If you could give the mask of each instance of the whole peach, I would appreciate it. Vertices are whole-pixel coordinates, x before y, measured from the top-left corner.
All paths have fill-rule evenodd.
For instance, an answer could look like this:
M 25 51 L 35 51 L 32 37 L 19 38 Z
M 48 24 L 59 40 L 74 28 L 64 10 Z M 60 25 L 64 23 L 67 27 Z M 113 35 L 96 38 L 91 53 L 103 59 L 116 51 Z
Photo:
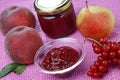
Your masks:
M 33 63 L 34 59 L 34 56 L 36 52 L 42 45 L 42 41 L 41 37 L 35 29 L 29 27 L 23 26 L 20 26 L 16 27 L 11 30 L 6 34 L 5 40 L 4 44 L 5 42 L 5 47 L 6 51 L 8 54 L 13 60 L 13 61 L 24 64 L 29 64 Z
M 33 14 L 30 10 L 24 7 L 16 6 L 13 6 L 9 7 L 3 10 L 0 15 L 0 27 L 1 31 L 5 36 L 7 32 L 13 28 L 17 26 L 28 26 L 34 28 L 35 28 L 36 22 L 35 16 Z

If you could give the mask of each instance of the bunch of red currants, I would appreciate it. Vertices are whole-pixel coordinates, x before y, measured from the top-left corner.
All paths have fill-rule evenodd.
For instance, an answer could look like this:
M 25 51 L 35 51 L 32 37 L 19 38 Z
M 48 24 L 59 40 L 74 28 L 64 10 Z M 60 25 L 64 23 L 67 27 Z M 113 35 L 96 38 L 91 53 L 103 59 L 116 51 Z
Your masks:
M 115 42 L 107 41 L 107 40 L 103 38 L 99 40 L 100 45 L 93 41 L 92 46 L 95 53 L 99 55 L 97 59 L 91 67 L 90 65 L 90 69 L 87 74 L 87 75 L 93 78 L 100 78 L 104 76 L 102 75 L 108 71 L 108 67 L 111 65 L 116 65 L 120 67 L 120 42 Z

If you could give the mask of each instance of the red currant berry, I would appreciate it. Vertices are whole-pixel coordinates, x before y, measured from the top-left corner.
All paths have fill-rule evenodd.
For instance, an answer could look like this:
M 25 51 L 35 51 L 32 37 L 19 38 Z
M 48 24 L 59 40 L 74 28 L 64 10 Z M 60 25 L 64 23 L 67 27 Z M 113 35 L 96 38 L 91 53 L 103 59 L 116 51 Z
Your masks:
M 106 66 L 106 68 L 109 64 L 107 60 L 103 60 L 101 63 L 101 65 Z
M 120 43 L 117 43 L 116 45 L 116 49 L 119 50 L 120 50 Z
M 102 38 L 99 40 L 101 44 L 107 43 L 106 42 L 106 38 Z
M 108 59 L 110 60 L 107 60 L 108 62 L 109 67 L 111 64 L 112 66 L 112 60 Z
M 110 55 L 106 52 L 102 52 L 101 56 L 105 58 L 108 58 L 109 56 Z
M 108 68 L 108 67 L 102 65 L 100 66 L 99 67 L 99 72 L 103 73 L 107 72 Z
M 101 63 L 100 61 L 95 61 L 94 66 L 99 67 Z
M 105 52 L 109 52 L 110 50 L 110 45 L 108 44 L 104 44 L 102 48 L 102 51 Z
M 90 68 L 91 71 L 96 72 L 97 72 L 98 67 L 94 65 L 93 64 Z
M 96 54 L 100 54 L 101 52 L 101 47 L 98 46 L 98 47 L 93 48 L 93 49 Z
M 112 62 L 117 65 L 119 64 L 119 59 L 118 58 L 114 58 L 113 60 L 112 58 Z
M 115 58 L 117 56 L 116 52 L 110 52 L 109 55 L 110 58 Z
M 87 73 L 88 76 L 92 77 L 93 75 L 93 73 L 90 69 Z
M 101 56 L 98 56 L 97 60 L 101 62 L 105 59 Z
M 120 51 L 120 42 L 118 42 L 118 45 Z
M 93 49 L 94 48 L 99 46 L 97 43 L 93 42 L 92 45 Z
M 112 42 L 110 46 L 110 48 L 112 51 L 116 51 L 117 49 L 117 43 L 116 42 Z
M 120 50 L 117 51 L 117 55 L 120 59 Z
M 93 78 L 100 78 L 101 76 L 101 74 L 97 72 L 96 72 L 94 73 L 93 74 Z

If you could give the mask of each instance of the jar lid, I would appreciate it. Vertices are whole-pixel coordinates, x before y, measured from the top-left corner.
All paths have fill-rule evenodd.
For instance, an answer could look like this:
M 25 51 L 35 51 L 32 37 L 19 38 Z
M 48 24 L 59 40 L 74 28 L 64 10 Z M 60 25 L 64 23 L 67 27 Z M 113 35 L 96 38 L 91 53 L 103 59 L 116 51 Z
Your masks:
M 65 10 L 70 6 L 71 2 L 71 0 L 35 0 L 34 5 L 36 10 L 42 14 L 40 15 L 49 15 L 50 14 L 51 15 L 59 13 Z

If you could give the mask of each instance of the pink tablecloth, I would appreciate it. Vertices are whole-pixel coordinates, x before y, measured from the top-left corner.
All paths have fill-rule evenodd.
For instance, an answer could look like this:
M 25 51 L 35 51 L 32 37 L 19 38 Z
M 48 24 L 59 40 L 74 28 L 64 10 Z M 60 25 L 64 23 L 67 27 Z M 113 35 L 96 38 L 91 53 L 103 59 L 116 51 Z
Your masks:
M 34 64 L 28 66 L 24 73 L 19 75 L 13 74 L 15 73 L 10 73 L 10 74 L 2 78 L 0 78 L 0 80 L 92 80 L 92 78 L 88 77 L 86 74 L 88 70 L 90 65 L 96 60 L 97 56 L 92 50 L 91 44 L 90 42 L 86 42 L 85 46 L 86 52 L 86 56 L 84 60 L 80 66 L 70 75 L 65 77 L 58 77 L 50 75 L 47 75 L 40 72 L 39 71 Z M 115 26 L 114 30 L 112 34 L 109 38 L 109 40 L 116 40 L 120 41 L 120 0 L 88 0 L 90 6 L 91 5 L 98 5 L 103 6 L 110 9 L 113 13 L 115 17 Z M 36 20 L 37 18 L 36 13 L 34 9 L 33 4 L 34 0 L 0 0 L 0 13 L 6 8 L 13 5 L 22 6 L 29 8 L 34 14 L 36 16 Z M 1 32 L 0 35 L 0 70 L 7 64 L 12 62 L 11 60 L 6 53 L 4 47 L 4 37 Z M 120 80 L 120 69 L 119 69 L 116 67 L 110 67 L 109 70 L 109 72 L 105 74 L 104 78 L 100 79 L 101 80 Z M 77 15 L 80 10 L 85 6 L 85 0 L 73 0 L 73 4 L 75 9 L 76 15 Z M 77 39 L 82 42 L 83 42 L 84 38 L 77 30 L 75 33 L 69 36 Z M 39 31 L 43 37 L 44 42 L 46 42 L 50 40 L 47 36 L 45 36 L 41 29 L 38 27 L 40 27 L 37 19 L 37 23 L 36 27 Z

